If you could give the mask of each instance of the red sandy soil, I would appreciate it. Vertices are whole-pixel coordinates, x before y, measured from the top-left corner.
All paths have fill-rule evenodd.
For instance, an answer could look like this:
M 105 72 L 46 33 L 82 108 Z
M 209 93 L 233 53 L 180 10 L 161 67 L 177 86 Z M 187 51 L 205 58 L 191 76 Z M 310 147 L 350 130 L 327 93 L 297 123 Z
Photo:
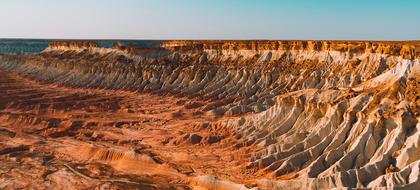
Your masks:
M 247 179 L 247 174 L 242 174 L 237 166 L 243 165 L 242 152 L 229 152 L 228 146 L 231 142 L 213 145 L 220 138 L 228 138 L 229 132 L 215 129 L 207 129 L 205 125 L 199 123 L 206 121 L 217 121 L 214 117 L 201 114 L 194 114 L 194 109 L 187 109 L 181 105 L 183 98 L 117 91 L 82 89 L 73 89 L 38 83 L 11 73 L 0 72 L 0 161 L 0 184 L 7 189 L 29 188 L 42 189 L 49 187 L 67 189 L 101 188 L 110 186 L 125 189 L 167 189 L 180 188 L 188 189 L 186 179 L 191 175 L 209 174 L 233 180 Z
M 20 55 L 0 55 L 0 189 L 221 189 L 225 190 L 262 189 L 398 188 L 417 190 L 420 186 L 420 123 L 420 79 L 419 42 L 295 41 L 165 41 L 159 48 L 141 49 L 128 47 L 100 48 L 93 42 L 56 42 L 40 53 Z

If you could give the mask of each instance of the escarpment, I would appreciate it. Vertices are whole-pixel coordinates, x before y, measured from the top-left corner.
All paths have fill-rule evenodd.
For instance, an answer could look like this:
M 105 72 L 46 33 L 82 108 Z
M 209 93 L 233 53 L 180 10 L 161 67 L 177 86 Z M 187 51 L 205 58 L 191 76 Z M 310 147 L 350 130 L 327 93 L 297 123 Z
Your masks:
M 256 41 L 227 41 L 229 40 L 221 41 L 192 41 L 175 40 L 171 41 L 164 41 L 162 44 L 163 47 L 174 49 L 188 49 L 209 50 L 213 49 L 218 50 L 252 50 L 256 51 L 271 50 L 308 51 L 332 51 L 345 52 L 353 54 L 374 53 L 396 56 L 401 56 L 406 59 L 413 59 L 419 56 L 420 49 L 417 41 L 409 42 L 385 42 L 363 41 L 266 41 L 262 40 Z
M 141 158 L 149 159 L 144 166 L 154 175 L 161 173 L 164 183 L 171 184 L 179 180 L 187 188 L 230 189 L 285 189 L 376 188 L 396 188 L 415 189 L 420 188 L 419 108 L 420 82 L 419 42 L 329 41 L 195 41 L 173 40 L 160 42 L 158 47 L 133 47 L 116 43 L 115 48 L 104 48 L 94 42 L 73 41 L 52 43 L 44 51 L 35 54 L 17 55 L 1 54 L 0 59 L 0 68 L 4 77 L 1 81 L 0 89 L 9 86 L 12 90 L 2 92 L 0 102 L 2 122 L 30 126 L 23 130 L 57 139 L 61 144 L 53 148 L 57 155 L 68 155 L 82 162 L 94 162 L 91 155 L 112 160 L 99 159 L 99 163 L 112 167 L 114 172 L 124 172 L 128 175 L 141 176 L 146 174 L 133 168 Z M 25 83 L 23 91 L 17 89 L 19 77 L 36 83 L 35 88 Z M 74 151 L 79 141 L 93 146 L 83 151 Z M 135 147 L 141 144 L 143 148 L 133 148 L 134 152 L 128 152 L 126 146 Z M 17 90 L 21 100 L 12 100 Z M 69 148 L 64 145 L 69 141 L 75 145 Z M 6 131 L 14 131 L 14 127 L 4 127 Z
M 48 48 L 48 49 L 63 50 L 68 50 L 89 49 L 98 47 L 97 43 L 93 42 L 85 41 L 55 41 L 57 42 L 53 42 L 49 43 Z

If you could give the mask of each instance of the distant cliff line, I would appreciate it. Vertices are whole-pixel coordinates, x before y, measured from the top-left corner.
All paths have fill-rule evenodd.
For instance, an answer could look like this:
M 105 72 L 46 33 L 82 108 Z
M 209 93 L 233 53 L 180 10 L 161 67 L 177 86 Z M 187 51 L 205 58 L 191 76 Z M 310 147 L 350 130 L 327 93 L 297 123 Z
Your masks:
M 168 40 L 161 42 L 160 47 L 152 48 L 148 48 L 124 46 L 119 43 L 116 43 L 113 49 L 127 53 L 134 54 L 145 51 L 190 51 L 195 50 L 199 51 L 208 50 L 229 50 L 233 51 L 246 50 L 261 51 L 268 50 L 277 51 L 275 50 L 286 51 L 335 51 L 352 54 L 374 53 L 395 56 L 401 56 L 405 59 L 414 59 L 420 57 L 420 41 L 330 41 L 316 40 L 312 41 L 288 40 L 282 40 L 278 41 L 270 40 Z M 96 42 L 90 41 L 57 41 L 49 43 L 47 50 L 66 50 L 95 49 L 100 47 Z
M 374 53 L 397 56 L 402 56 L 406 59 L 412 59 L 418 57 L 420 53 L 420 41 L 401 41 L 397 42 L 373 41 L 308 41 L 286 40 L 277 41 L 265 40 L 235 40 L 231 41 L 217 40 L 200 41 L 180 40 L 172 40 L 170 41 L 164 41 L 161 47 L 167 48 L 182 49 L 195 48 L 207 50 L 215 49 L 226 50 L 291 50 L 330 51 L 335 51 L 353 53 Z

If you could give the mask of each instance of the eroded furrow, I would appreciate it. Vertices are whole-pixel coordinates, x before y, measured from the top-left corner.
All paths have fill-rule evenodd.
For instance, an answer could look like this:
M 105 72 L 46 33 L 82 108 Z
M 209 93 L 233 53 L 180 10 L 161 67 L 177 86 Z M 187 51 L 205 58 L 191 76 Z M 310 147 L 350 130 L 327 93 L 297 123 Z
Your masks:
M 55 187 L 94 188 L 112 187 L 146 189 L 283 189 L 388 188 L 416 189 L 420 187 L 419 88 L 420 63 L 414 45 L 385 42 L 377 44 L 369 42 L 265 41 L 250 42 L 212 41 L 169 41 L 150 52 L 130 47 L 101 48 L 91 42 L 55 42 L 41 53 L 22 55 L 0 55 L 0 159 L 6 163 L 1 169 L 0 184 L 5 183 L 15 188 L 42 188 L 52 183 Z M 22 172 L 31 167 L 35 167 L 33 176 Z M 18 176 L 15 181 L 5 180 L 7 175 Z M 9 171 L 17 171 L 13 174 L 5 174 Z M 37 177 L 41 180 L 30 182 Z

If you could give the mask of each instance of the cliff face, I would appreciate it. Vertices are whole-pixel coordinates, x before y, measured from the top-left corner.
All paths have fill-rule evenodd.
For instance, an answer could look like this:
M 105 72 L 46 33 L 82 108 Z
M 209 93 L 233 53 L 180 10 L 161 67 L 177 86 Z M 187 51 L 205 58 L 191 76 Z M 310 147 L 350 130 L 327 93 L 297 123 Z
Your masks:
M 137 47 L 121 45 L 121 43 L 117 41 L 113 44 L 115 45 L 111 48 L 105 48 L 100 46 L 97 42 L 91 41 L 57 41 L 53 42 L 52 41 L 44 51 L 45 52 L 70 51 L 74 51 L 78 52 L 83 51 L 89 51 L 92 53 L 99 53 L 104 54 L 111 53 L 130 56 L 139 55 L 145 56 L 150 55 L 154 55 L 165 54 L 166 49 L 158 47 L 152 47 L 148 48 L 142 47 Z
M 179 49 L 214 50 L 253 50 L 255 51 L 272 50 L 308 51 L 335 51 L 359 54 L 368 53 L 374 53 L 397 56 L 401 56 L 406 59 L 413 59 L 418 56 L 416 50 L 418 50 L 420 46 L 420 42 L 391 42 L 347 41 L 191 41 L 175 40 L 173 41 L 167 41 L 163 42 L 162 46 L 168 48 Z
M 128 175 L 142 176 L 137 167 L 141 165 L 150 170 L 149 176 L 159 174 L 170 183 L 174 181 L 183 181 L 185 186 L 213 189 L 246 189 L 250 187 L 300 189 L 361 188 L 418 188 L 420 181 L 418 173 L 420 165 L 419 143 L 420 139 L 420 90 L 420 66 L 418 42 L 306 41 L 163 41 L 160 48 L 147 48 L 129 47 L 118 44 L 113 48 L 101 48 L 91 42 L 54 42 L 42 53 L 22 56 L 10 55 L 0 55 L 0 67 L 3 71 L 18 74 L 42 83 L 33 88 L 26 84 L 20 100 L 12 100 L 16 87 L 30 82 L 19 84 L 10 74 L 0 79 L 0 89 L 9 86 L 15 90 L 0 91 L 0 107 L 3 121 L 23 125 L 42 136 L 66 138 L 64 145 L 71 138 L 75 147 L 63 148 L 49 147 L 58 155 L 73 156 L 74 162 L 89 163 L 94 159 Z M 127 147 L 140 146 L 139 142 L 129 141 L 140 137 L 145 144 L 138 152 L 122 151 Z M 88 91 L 93 94 L 85 95 L 77 91 L 53 90 L 57 86 Z M 88 138 L 96 147 L 77 148 L 78 143 Z M 92 125 L 107 130 L 100 135 L 92 133 Z M 30 119 L 20 116 L 31 110 Z M 44 84 L 52 85 L 44 90 L 38 90 Z M 82 170 L 94 172 L 90 165 Z
M 210 40 L 206 41 L 176 40 L 170 40 L 161 42 L 161 48 L 144 48 L 125 46 L 122 45 L 118 42 L 115 43 L 114 49 L 117 50 L 132 54 L 138 54 L 139 51 L 143 50 L 156 51 L 165 49 L 174 50 L 197 50 L 195 51 L 212 50 L 238 51 L 242 50 L 263 51 L 334 51 L 355 54 L 374 53 L 395 56 L 400 56 L 406 59 L 413 59 L 419 57 L 420 47 L 420 42 L 415 41 L 409 42 L 382 42 L 360 41 L 260 41 L 222 41 Z M 98 48 L 99 46 L 96 42 L 84 41 L 59 41 L 55 42 L 51 42 L 48 46 L 48 49 L 53 50 L 78 50 Z
M 97 48 L 98 46 L 98 44 L 94 42 L 84 41 L 55 41 L 57 42 L 53 42 L 49 43 L 48 48 L 48 49 L 61 50 L 79 50 Z

